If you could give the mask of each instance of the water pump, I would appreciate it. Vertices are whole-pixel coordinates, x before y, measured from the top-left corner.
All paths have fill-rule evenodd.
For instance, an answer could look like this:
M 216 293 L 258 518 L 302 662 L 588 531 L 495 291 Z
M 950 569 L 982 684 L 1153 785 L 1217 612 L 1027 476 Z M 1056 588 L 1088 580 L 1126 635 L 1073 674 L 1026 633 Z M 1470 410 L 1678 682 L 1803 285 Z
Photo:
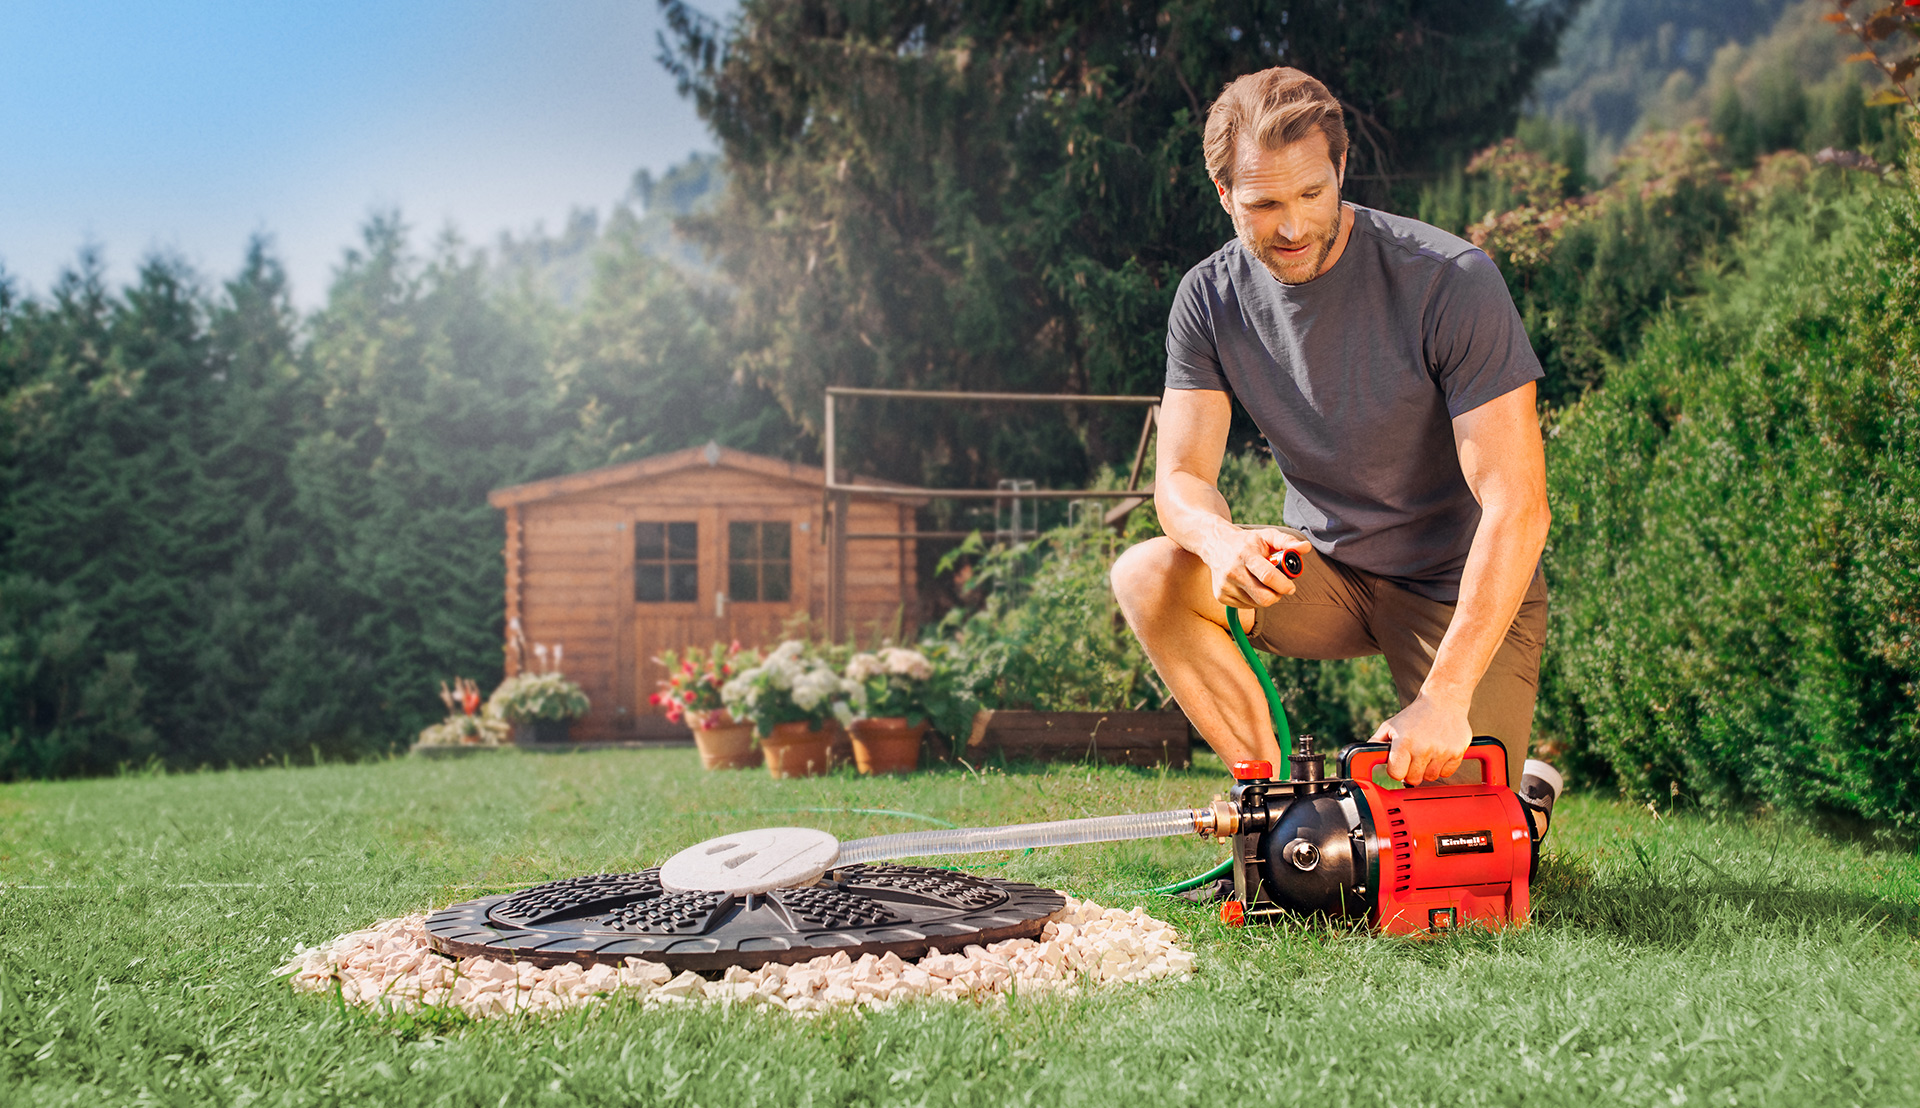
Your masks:
M 1384 775 L 1388 744 L 1356 743 L 1339 752 L 1337 776 L 1327 777 L 1311 736 L 1301 735 L 1292 751 L 1290 777 L 1276 780 L 1270 762 L 1237 762 L 1231 767 L 1236 783 L 1228 796 L 1214 802 L 1202 832 L 1229 839 L 1232 849 L 1233 895 L 1222 903 L 1222 919 L 1236 925 L 1289 912 L 1363 918 L 1387 933 L 1449 931 L 1469 923 L 1492 928 L 1526 921 L 1537 844 L 1518 795 L 1508 785 L 1504 745 L 1491 737 L 1474 738 L 1457 777 L 1480 778 L 1466 783 L 1402 786 Z

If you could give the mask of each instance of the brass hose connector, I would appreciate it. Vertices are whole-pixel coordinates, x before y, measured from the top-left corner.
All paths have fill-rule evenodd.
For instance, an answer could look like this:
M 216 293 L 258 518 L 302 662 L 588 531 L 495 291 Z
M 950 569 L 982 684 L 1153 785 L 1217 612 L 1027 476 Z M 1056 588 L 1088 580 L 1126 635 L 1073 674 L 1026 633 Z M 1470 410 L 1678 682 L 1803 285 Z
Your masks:
M 1225 839 L 1237 833 L 1240 826 L 1240 815 L 1236 807 L 1226 799 L 1216 797 L 1207 808 L 1194 810 L 1195 831 L 1201 837 L 1219 839 Z

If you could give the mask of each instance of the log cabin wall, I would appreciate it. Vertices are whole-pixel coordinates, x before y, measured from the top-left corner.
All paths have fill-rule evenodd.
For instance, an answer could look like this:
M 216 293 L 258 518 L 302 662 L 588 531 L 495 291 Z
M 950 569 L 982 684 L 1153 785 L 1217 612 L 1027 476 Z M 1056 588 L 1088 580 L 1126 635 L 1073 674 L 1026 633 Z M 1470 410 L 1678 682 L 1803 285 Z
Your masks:
M 564 671 L 584 688 L 594 708 L 571 728 L 575 740 L 600 741 L 666 736 L 677 732 L 647 700 L 666 672 L 657 660 L 663 651 L 737 639 L 747 646 L 771 647 L 794 616 L 804 614 L 816 629 L 825 630 L 828 569 L 823 533 L 824 474 L 819 469 L 712 446 L 495 491 L 489 501 L 506 510 L 506 607 L 530 643 L 564 647 Z M 858 540 L 849 544 L 847 628 L 863 644 L 884 636 L 909 637 L 916 631 L 914 541 Z M 855 532 L 913 531 L 912 508 L 889 500 L 855 500 L 848 521 Z

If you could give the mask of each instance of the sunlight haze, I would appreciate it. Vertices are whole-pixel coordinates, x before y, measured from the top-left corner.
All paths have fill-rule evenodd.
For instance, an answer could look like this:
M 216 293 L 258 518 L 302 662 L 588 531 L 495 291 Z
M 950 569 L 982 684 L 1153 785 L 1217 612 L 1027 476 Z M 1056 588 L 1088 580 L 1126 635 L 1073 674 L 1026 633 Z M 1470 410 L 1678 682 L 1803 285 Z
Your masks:
M 315 6 L 209 2 L 139 3 L 15 0 L 0 9 L 0 265 L 22 293 L 45 294 L 88 242 L 101 247 L 114 285 L 130 279 L 139 259 L 156 250 L 178 253 L 211 282 L 236 272 L 250 234 L 271 234 L 303 308 L 318 305 L 337 262 L 373 210 L 398 207 L 422 244 L 450 224 L 470 243 L 488 244 L 500 231 L 559 230 L 572 206 L 608 208 L 639 168 L 659 171 L 714 143 L 655 58 L 661 19 L 652 0 L 338 2 Z

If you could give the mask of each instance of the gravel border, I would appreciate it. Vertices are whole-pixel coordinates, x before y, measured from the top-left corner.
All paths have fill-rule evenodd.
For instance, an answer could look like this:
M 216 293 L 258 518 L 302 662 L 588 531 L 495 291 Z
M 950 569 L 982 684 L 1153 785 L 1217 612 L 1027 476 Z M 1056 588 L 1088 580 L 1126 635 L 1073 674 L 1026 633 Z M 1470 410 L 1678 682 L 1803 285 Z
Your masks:
M 565 964 L 545 969 L 482 957 L 451 960 L 429 948 L 423 913 L 384 921 L 297 954 L 277 971 L 299 992 L 338 992 L 347 1003 L 384 1010 L 412 1012 L 425 1007 L 451 1007 L 475 1017 L 558 1012 L 593 1005 L 615 995 L 635 995 L 647 1006 L 701 1002 L 742 1003 L 809 1015 L 838 1008 L 884 1008 L 909 999 L 992 999 L 1021 994 L 1076 991 L 1080 986 L 1191 978 L 1195 955 L 1180 946 L 1175 928 L 1138 907 L 1126 911 L 1068 897 L 1066 906 L 1036 939 L 1015 939 L 907 962 L 892 954 L 852 959 L 844 952 L 793 965 L 771 964 L 750 972 L 736 966 L 711 982 L 688 970 L 676 976 L 664 965 L 629 958 L 622 966 Z

